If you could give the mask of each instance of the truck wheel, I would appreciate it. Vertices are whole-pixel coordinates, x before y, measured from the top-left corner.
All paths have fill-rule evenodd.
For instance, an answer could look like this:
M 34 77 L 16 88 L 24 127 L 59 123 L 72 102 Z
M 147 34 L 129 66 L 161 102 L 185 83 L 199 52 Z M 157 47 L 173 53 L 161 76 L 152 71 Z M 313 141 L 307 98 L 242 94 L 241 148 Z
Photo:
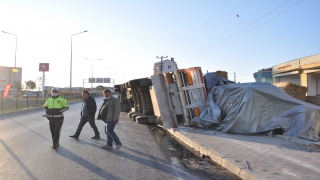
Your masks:
M 138 114 L 133 114 L 131 118 L 132 118 L 133 121 L 136 121 L 136 117 L 140 115 Z
M 133 80 L 129 81 L 129 84 L 130 88 L 139 87 L 140 85 L 140 80 L 138 79 Z
M 129 114 L 128 112 L 128 116 L 131 120 L 133 114 L 137 114 L 134 112 L 130 112 Z
M 118 84 L 119 85 L 114 85 L 114 88 L 120 89 L 120 85 Z
M 114 92 L 120 93 L 120 89 L 118 88 L 114 88 Z
M 136 118 L 136 123 L 141 124 L 149 124 L 149 121 L 147 116 L 139 116 L 137 117 Z
M 152 86 L 152 82 L 151 79 L 145 78 L 141 78 L 143 79 L 139 79 L 140 82 L 140 86 Z

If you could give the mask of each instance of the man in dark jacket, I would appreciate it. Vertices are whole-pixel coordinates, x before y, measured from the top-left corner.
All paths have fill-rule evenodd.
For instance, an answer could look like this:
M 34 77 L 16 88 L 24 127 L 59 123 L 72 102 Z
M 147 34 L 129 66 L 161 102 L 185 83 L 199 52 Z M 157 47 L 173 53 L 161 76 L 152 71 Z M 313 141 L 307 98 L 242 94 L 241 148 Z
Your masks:
M 81 117 L 76 133 L 73 135 L 68 137 L 78 139 L 79 136 L 84 125 L 88 122 L 93 129 L 94 130 L 95 136 L 90 139 L 100 139 L 100 135 L 96 125 L 95 122 L 95 118 L 96 108 L 97 110 L 96 102 L 94 98 L 90 96 L 88 91 L 83 91 L 82 93 L 83 101 L 81 111 Z

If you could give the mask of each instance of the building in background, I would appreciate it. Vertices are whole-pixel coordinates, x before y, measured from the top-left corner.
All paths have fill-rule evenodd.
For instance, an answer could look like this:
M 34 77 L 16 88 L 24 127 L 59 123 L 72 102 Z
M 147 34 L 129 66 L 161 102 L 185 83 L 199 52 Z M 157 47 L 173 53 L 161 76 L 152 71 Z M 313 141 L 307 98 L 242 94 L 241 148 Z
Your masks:
M 317 55 L 313 55 L 305 57 L 292 60 L 272 67 L 272 72 L 274 80 L 274 82 L 289 82 L 303 86 L 307 87 L 308 89 L 307 94 L 308 96 L 312 96 L 320 94 L 320 54 L 315 54 Z
M 0 66 L 0 95 L 2 95 L 2 93 L 6 85 L 10 83 L 12 86 L 9 95 L 9 97 L 12 97 L 16 95 L 17 94 L 16 91 L 17 89 L 20 90 L 19 87 L 21 88 L 22 82 L 22 68 L 16 67 L 17 68 L 11 67 Z
M 272 68 L 266 68 L 268 69 L 263 69 L 259 70 L 253 74 L 255 79 L 255 82 L 262 82 L 273 83 L 273 81 Z

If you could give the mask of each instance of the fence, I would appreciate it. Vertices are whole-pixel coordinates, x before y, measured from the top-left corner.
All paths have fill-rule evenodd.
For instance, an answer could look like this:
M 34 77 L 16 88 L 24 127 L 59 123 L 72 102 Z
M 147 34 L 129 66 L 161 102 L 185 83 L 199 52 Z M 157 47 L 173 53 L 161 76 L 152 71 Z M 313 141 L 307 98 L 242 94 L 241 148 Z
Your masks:
M 16 98 L 17 97 L 7 98 L 2 98 L 3 96 L 0 97 L 0 114 L 14 111 L 29 108 L 38 107 L 42 107 L 49 96 L 45 95 L 46 96 L 39 96 L 38 93 L 35 97 L 31 96 L 24 96 Z M 72 93 L 72 95 L 59 95 L 64 98 L 69 102 L 78 101 L 78 100 L 82 100 L 82 96 L 81 92 L 77 93 Z M 95 93 L 91 93 L 89 94 L 93 97 L 103 96 L 101 92 L 93 92 Z

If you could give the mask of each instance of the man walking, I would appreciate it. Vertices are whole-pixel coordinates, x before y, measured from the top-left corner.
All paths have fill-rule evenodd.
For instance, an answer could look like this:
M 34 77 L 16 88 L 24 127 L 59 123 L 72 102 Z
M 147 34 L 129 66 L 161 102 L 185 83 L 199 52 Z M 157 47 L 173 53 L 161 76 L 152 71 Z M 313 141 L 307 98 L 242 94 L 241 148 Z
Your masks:
M 62 125 L 64 120 L 64 116 L 63 112 L 69 109 L 68 105 L 67 100 L 59 96 L 59 89 L 55 87 L 54 86 L 51 90 L 51 97 L 47 99 L 44 105 L 44 107 L 46 111 L 46 115 L 45 115 L 49 121 L 49 124 L 52 137 L 53 144 L 51 146 L 52 148 L 56 148 L 59 144 L 60 134 Z
M 99 111 L 99 115 L 98 115 L 97 119 L 101 119 L 105 122 L 107 135 L 107 144 L 101 147 L 105 149 L 112 149 L 113 141 L 115 142 L 116 146 L 115 150 L 119 150 L 121 148 L 122 144 L 119 139 L 117 135 L 114 131 L 114 129 L 119 120 L 120 110 L 120 103 L 118 99 L 113 97 L 110 90 L 106 89 L 103 93 L 105 98 L 103 103 Z
M 93 139 L 100 139 L 100 135 L 96 125 L 95 122 L 95 118 L 96 108 L 97 110 L 96 102 L 94 98 L 90 96 L 88 91 L 82 91 L 83 103 L 82 102 L 81 112 L 81 116 L 79 124 L 75 134 L 68 137 L 78 139 L 82 129 L 84 125 L 88 122 L 93 129 L 95 134 L 96 135 L 90 138 Z

